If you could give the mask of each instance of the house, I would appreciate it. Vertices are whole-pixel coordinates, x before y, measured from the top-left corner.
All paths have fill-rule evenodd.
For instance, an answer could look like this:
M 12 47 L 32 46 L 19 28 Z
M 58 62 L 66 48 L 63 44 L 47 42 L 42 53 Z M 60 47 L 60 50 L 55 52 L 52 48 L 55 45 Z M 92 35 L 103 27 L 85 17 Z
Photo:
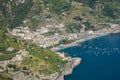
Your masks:
M 21 55 L 17 55 L 11 60 L 16 61 L 22 61 L 22 56 Z
M 111 24 L 111 26 L 110 24 L 111 28 L 117 28 L 118 26 L 118 24 Z
M 59 39 L 55 39 L 53 44 L 59 44 L 60 40 Z
M 24 56 L 26 55 L 29 54 L 29 52 L 23 49 L 20 50 L 16 53 L 21 53 L 23 57 Z
M 32 38 L 32 34 L 28 33 L 29 34 L 25 34 L 23 38 L 29 40 L 33 39 Z
M 42 33 L 46 33 L 49 32 L 48 28 L 42 27 L 41 28 L 40 32 Z
M 38 42 L 42 40 L 44 38 L 39 36 L 40 37 L 36 36 L 34 36 L 32 39 L 33 42 Z
M 59 23 L 59 28 L 64 28 L 65 26 L 62 22 L 60 25 Z
M 25 0 L 18 0 L 19 3 L 25 3 Z
M 93 30 L 89 30 L 88 33 L 89 34 L 94 34 L 94 31 Z
M 82 3 L 74 1 L 72 1 L 72 6 L 81 6 L 82 4 Z
M 13 51 L 15 49 L 13 47 L 9 47 L 8 49 L 7 47 L 7 51 Z

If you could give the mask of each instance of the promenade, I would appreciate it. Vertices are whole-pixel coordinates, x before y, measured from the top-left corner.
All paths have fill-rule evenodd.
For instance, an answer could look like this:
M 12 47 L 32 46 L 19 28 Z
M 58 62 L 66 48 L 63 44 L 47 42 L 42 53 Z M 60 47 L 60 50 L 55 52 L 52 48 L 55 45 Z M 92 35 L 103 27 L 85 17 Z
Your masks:
M 99 37 L 105 36 L 110 34 L 113 33 L 119 33 L 120 32 L 120 28 L 116 29 L 111 29 L 107 30 L 103 29 L 96 31 L 92 34 L 87 35 L 82 37 L 80 37 L 75 41 L 71 43 L 67 44 L 60 44 L 59 46 L 51 48 L 51 51 L 55 52 L 69 47 L 76 46 L 77 46 L 82 42 L 92 39 Z

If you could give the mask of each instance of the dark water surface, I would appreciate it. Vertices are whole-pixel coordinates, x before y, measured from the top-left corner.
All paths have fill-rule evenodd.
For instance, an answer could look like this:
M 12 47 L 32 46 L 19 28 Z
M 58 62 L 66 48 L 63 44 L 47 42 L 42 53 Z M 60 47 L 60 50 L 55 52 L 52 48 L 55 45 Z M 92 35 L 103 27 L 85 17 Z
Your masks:
M 69 53 L 70 56 L 75 57 L 81 57 L 82 59 L 82 61 L 80 65 L 75 68 L 74 69 L 72 74 L 67 76 L 65 76 L 65 80 L 120 80 L 120 35 L 119 33 L 117 34 L 111 34 L 107 36 L 102 37 L 91 40 L 90 40 L 82 43 L 81 42 L 79 46 L 72 47 L 62 50 L 58 51 L 60 52 L 64 52 Z

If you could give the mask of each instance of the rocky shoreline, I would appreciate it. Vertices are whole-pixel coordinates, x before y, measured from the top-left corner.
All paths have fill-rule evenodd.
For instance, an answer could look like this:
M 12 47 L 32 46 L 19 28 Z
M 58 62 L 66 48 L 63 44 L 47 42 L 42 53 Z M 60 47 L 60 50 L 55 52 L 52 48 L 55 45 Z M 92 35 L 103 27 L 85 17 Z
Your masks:
M 14 73 L 15 76 L 14 76 L 13 80 L 60 80 L 64 80 L 64 76 L 67 75 L 71 74 L 73 70 L 76 66 L 80 64 L 82 59 L 80 58 L 68 58 L 71 59 L 69 63 L 62 69 L 60 73 L 55 73 L 48 76 L 42 76 L 38 79 L 34 76 L 30 77 L 31 76 L 25 76 L 25 74 L 21 72 Z
M 61 75 L 60 73 L 56 79 L 52 79 L 55 80 L 64 80 L 64 76 L 67 75 L 72 74 L 73 69 L 80 64 L 82 59 L 80 58 L 70 58 L 72 59 L 70 63 L 64 67 L 64 68 L 61 73 Z
M 67 75 L 72 74 L 73 69 L 80 64 L 82 59 L 80 58 L 73 58 L 69 57 L 70 61 L 61 71 L 60 73 L 56 73 L 49 75 L 51 76 L 45 77 L 39 80 L 45 80 L 43 79 L 50 80 L 64 80 L 64 76 Z
M 17 62 L 13 60 L 4 61 L 0 61 L 0 66 L 4 67 L 2 68 L 4 69 L 0 69 L 0 73 L 2 73 L 6 70 L 10 70 L 9 73 L 9 77 L 10 75 L 13 79 L 14 80 L 64 80 L 64 76 L 67 75 L 71 74 L 73 70 L 76 66 L 80 64 L 82 59 L 80 58 L 75 58 L 67 57 L 63 56 L 62 58 L 63 60 L 67 60 L 68 62 L 63 68 L 60 72 L 58 72 L 48 75 L 38 75 L 37 72 L 33 72 L 35 73 L 31 75 L 32 74 L 28 73 L 30 75 L 26 75 L 28 74 L 26 73 L 22 70 L 16 71 L 14 73 L 13 69 L 8 68 L 7 66 L 9 63 L 13 64 L 17 64 L 21 63 L 21 61 L 17 61 Z M 61 55 L 64 55 L 64 53 L 58 53 L 59 57 Z M 39 76 L 36 76 L 37 75 Z

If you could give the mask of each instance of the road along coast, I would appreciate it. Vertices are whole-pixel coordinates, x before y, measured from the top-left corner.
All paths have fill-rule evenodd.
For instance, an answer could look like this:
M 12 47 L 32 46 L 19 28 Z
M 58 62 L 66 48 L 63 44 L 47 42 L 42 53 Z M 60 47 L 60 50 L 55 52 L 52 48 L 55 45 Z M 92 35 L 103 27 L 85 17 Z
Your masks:
M 105 36 L 110 34 L 113 33 L 119 33 L 120 32 L 120 28 L 118 28 L 120 27 L 116 28 L 110 29 L 112 28 L 108 29 L 101 29 L 97 31 L 96 32 L 95 30 L 93 34 L 90 34 L 80 37 L 75 41 L 71 43 L 67 44 L 60 44 L 59 46 L 51 48 L 51 51 L 55 52 L 60 50 L 63 49 L 74 46 L 77 46 L 82 42 L 93 39 L 99 37 Z M 83 35 L 82 32 L 81 34 Z

